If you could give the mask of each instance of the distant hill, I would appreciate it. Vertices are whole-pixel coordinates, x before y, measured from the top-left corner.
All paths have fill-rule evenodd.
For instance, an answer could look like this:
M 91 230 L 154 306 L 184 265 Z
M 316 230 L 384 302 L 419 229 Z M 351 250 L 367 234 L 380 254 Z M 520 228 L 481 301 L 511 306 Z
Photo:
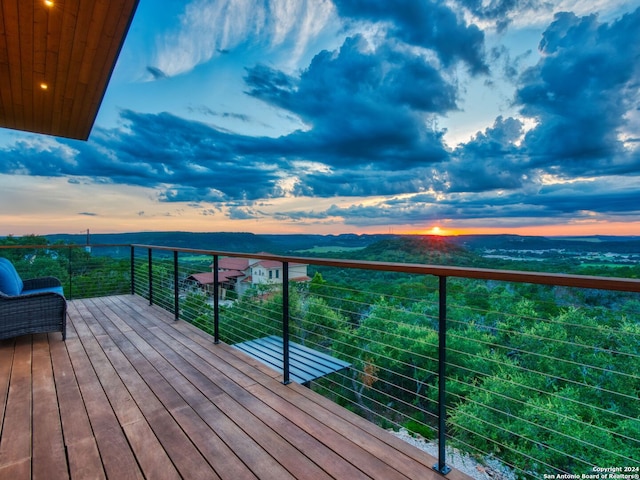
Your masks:
M 397 238 L 381 240 L 368 246 L 362 250 L 349 253 L 349 256 L 362 260 L 370 260 L 392 262 L 438 264 L 451 264 L 454 258 L 458 263 L 474 255 L 464 248 L 453 243 L 448 237 L 432 236 L 405 236 Z
M 267 236 L 248 233 L 222 232 L 204 233 L 179 232 L 140 232 L 136 233 L 106 234 L 91 234 L 90 243 L 95 245 L 102 244 L 141 244 L 196 249 L 254 253 L 262 251 L 266 251 L 275 253 L 278 248 Z M 71 243 L 86 244 L 86 235 L 82 234 L 77 235 L 57 234 L 45 236 L 52 242 L 61 241 Z
M 264 234 L 221 232 L 201 233 L 179 232 L 138 232 L 134 233 L 106 234 L 91 234 L 90 239 L 90 244 L 143 244 L 174 247 L 250 253 L 265 252 L 276 254 L 294 254 L 300 251 L 305 251 L 316 247 L 363 248 L 382 239 L 398 237 L 394 235 L 362 235 L 352 234 L 330 235 L 308 234 Z M 49 241 L 54 242 L 62 241 L 68 243 L 86 244 L 87 234 L 55 234 L 46 236 Z
M 634 236 L 593 236 L 571 237 L 554 237 L 507 235 L 467 235 L 448 237 L 452 243 L 475 251 L 491 249 L 502 250 L 549 250 L 554 249 L 578 252 L 595 251 L 618 253 L 640 253 L 640 237 Z
M 309 256 L 338 258 L 354 260 L 411 263 L 438 265 L 475 266 L 486 261 L 478 254 L 470 251 L 452 242 L 449 237 L 435 236 L 412 236 L 396 236 L 392 238 L 386 238 L 376 241 L 361 249 L 342 252 L 327 252 Z
M 330 235 L 308 234 L 262 234 L 227 232 L 195 233 L 187 232 L 138 232 L 114 234 L 92 234 L 89 241 L 93 244 L 129 244 L 133 243 L 197 249 L 252 253 L 263 252 L 279 254 L 323 256 L 388 261 L 398 261 L 426 263 L 441 263 L 449 256 L 456 256 L 458 265 L 468 264 L 475 256 L 485 254 L 489 251 L 527 251 L 556 250 L 571 254 L 594 251 L 624 254 L 637 254 L 640 250 L 640 237 L 624 236 L 551 237 L 508 235 L 465 235 L 448 237 L 386 234 L 352 234 Z M 86 244 L 86 234 L 57 234 L 45 236 L 52 242 L 62 241 L 68 243 Z
M 297 252 L 307 252 L 315 248 L 320 249 L 327 249 L 334 248 L 338 251 L 341 249 L 353 249 L 364 248 L 381 240 L 399 237 L 397 235 L 387 234 L 348 234 L 330 235 L 308 234 L 274 234 L 264 236 L 280 247 L 282 251 L 293 254 Z

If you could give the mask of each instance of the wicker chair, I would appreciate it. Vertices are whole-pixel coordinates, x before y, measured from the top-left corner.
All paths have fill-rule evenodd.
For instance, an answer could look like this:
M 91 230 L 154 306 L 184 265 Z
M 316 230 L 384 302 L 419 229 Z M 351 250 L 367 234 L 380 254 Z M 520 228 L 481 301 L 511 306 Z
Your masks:
M 63 340 L 66 340 L 66 301 L 60 281 L 54 277 L 42 277 L 23 281 L 10 261 L 0 257 L 0 340 L 27 334 L 61 331 Z

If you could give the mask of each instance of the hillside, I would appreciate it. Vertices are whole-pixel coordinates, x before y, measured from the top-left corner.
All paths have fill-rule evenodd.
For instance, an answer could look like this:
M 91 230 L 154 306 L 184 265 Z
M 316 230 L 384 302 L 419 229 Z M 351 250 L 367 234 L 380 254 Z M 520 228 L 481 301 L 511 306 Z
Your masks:
M 133 243 L 196 249 L 251 253 L 266 252 L 277 254 L 318 257 L 331 257 L 349 259 L 450 265 L 499 269 L 538 270 L 564 272 L 579 272 L 579 268 L 597 267 L 616 268 L 624 266 L 634 268 L 640 264 L 640 237 L 628 236 L 549 237 L 506 235 L 466 235 L 449 237 L 383 234 L 369 235 L 346 234 L 336 235 L 301 234 L 264 234 L 221 232 L 201 233 L 179 232 L 139 232 L 118 234 L 91 234 L 90 244 L 129 244 Z M 45 236 L 49 241 L 83 244 L 88 240 L 85 234 L 58 234 Z M 606 273 L 628 275 L 620 270 Z M 118 255 L 124 253 L 119 248 Z
M 265 235 L 258 235 L 251 233 L 220 232 L 202 233 L 180 232 L 139 232 L 135 233 L 107 234 L 91 234 L 90 243 L 95 244 L 139 244 L 176 247 L 183 248 L 255 253 L 260 251 L 279 252 L 279 247 Z M 46 235 L 51 242 L 61 241 L 71 243 L 85 244 L 87 236 L 83 234 L 74 235 L 64 234 Z
M 347 253 L 331 255 L 335 257 L 348 258 L 359 260 L 391 262 L 416 263 L 447 265 L 456 265 L 471 264 L 477 262 L 480 257 L 464 248 L 453 243 L 447 237 L 433 236 L 405 236 L 402 237 L 383 239 L 369 245 L 361 250 L 353 251 Z
M 576 252 L 596 251 L 618 253 L 635 253 L 640 252 L 640 237 L 632 236 L 596 236 L 574 237 L 559 237 L 525 236 L 501 234 L 497 235 L 466 235 L 447 237 L 454 244 L 477 251 L 496 250 L 514 251 L 519 250 L 552 250 Z

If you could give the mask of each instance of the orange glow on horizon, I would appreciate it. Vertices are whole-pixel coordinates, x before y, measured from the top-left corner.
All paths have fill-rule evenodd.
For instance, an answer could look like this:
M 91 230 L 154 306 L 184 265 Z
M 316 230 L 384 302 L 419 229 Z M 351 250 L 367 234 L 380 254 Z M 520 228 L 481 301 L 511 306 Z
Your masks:
M 454 236 L 460 234 L 458 230 L 449 229 L 443 228 L 437 225 L 436 225 L 426 230 L 418 230 L 412 231 L 400 232 L 400 234 L 415 235 L 423 235 L 444 236 Z
M 640 223 L 636 222 L 627 223 L 623 222 L 587 222 L 571 224 L 548 225 L 513 227 L 460 227 L 444 228 L 440 226 L 435 226 L 428 229 L 400 230 L 395 233 L 410 235 L 430 235 L 447 236 L 470 235 L 508 235 L 506 234 L 525 236 L 634 236 L 640 235 Z

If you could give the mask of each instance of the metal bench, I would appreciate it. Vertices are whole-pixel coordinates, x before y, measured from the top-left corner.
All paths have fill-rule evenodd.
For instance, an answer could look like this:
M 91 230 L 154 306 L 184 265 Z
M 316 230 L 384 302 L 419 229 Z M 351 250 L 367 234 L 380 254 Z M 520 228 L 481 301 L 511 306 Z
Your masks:
M 289 342 L 289 371 L 291 380 L 308 386 L 310 382 L 324 376 L 351 367 L 349 363 L 303 345 L 293 342 Z M 233 346 L 280 373 L 283 373 L 283 341 L 281 337 L 273 335 L 235 344 Z

